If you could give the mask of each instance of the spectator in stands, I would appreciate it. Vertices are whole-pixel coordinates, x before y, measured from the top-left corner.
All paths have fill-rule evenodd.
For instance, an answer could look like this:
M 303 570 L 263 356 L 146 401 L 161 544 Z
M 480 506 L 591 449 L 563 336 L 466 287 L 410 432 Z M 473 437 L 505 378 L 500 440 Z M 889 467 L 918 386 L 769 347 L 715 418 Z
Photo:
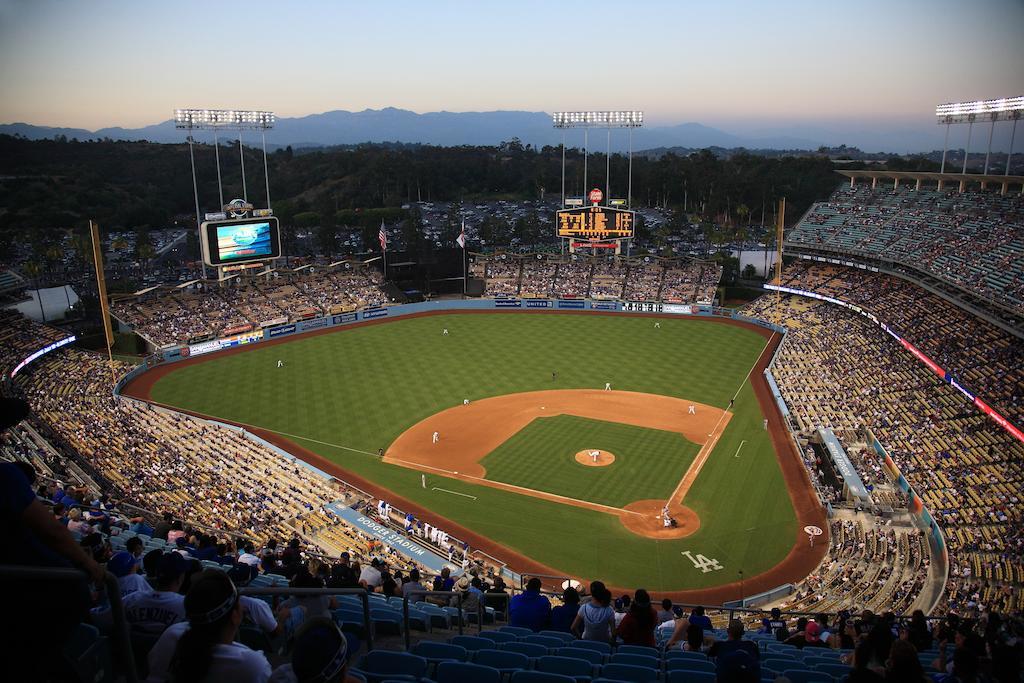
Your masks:
M 807 622 L 804 632 L 804 637 L 805 641 L 802 648 L 828 648 L 828 643 L 821 639 L 822 628 L 820 624 L 814 621 Z
M 510 606 L 510 625 L 530 629 L 535 632 L 545 629 L 549 622 L 551 609 L 550 601 L 540 593 L 541 587 L 541 581 L 533 576 L 527 583 L 525 591 L 513 597 Z
M 765 634 L 774 634 L 777 640 L 782 641 L 789 637 L 785 621 L 782 617 L 780 608 L 772 608 L 769 618 L 765 617 L 762 621 L 762 626 L 758 633 Z
M 645 589 L 637 589 L 628 611 L 617 628 L 617 634 L 624 644 L 651 647 L 656 647 L 654 635 L 657 614 L 651 603 L 650 597 Z
M 89 535 L 92 531 L 91 525 L 83 519 L 82 510 L 79 508 L 73 508 L 68 511 L 68 519 L 67 528 L 71 533 L 78 534 L 83 537 Z
M 197 577 L 184 600 L 188 620 L 167 629 L 155 645 L 149 655 L 150 681 L 201 681 L 234 682 L 252 681 L 262 683 L 270 677 L 271 669 L 264 655 L 234 641 L 243 617 L 243 607 L 235 588 L 223 570 L 206 570 Z
M 363 567 L 358 578 L 358 583 L 369 592 L 373 592 L 382 585 L 383 577 L 380 570 L 381 563 L 378 558 L 373 558 L 370 564 Z M 450 590 L 450 586 L 449 588 L 445 590 Z
M 138 573 L 139 565 L 139 559 L 131 553 L 126 551 L 121 551 L 113 555 L 107 564 L 107 570 L 117 578 L 122 598 L 137 591 L 152 592 L 152 588 L 145 578 Z
M 697 606 L 693 608 L 689 618 L 689 622 L 696 625 L 705 630 L 709 630 L 713 628 L 710 618 L 706 616 L 704 606 Z
M 342 552 L 339 557 L 339 561 L 332 566 L 331 575 L 327 583 L 328 587 L 341 588 L 354 588 L 359 586 L 358 577 L 354 572 L 350 562 L 350 556 L 348 552 Z
M 885 683 L 925 683 L 929 681 L 919 660 L 917 650 L 908 640 L 897 640 L 891 647 L 890 654 L 886 664 L 885 675 Z
M 167 537 L 167 541 L 172 544 L 177 542 L 178 539 L 186 536 L 182 523 L 178 520 L 174 520 L 171 525 L 171 528 L 168 532 Z
M 169 627 L 185 620 L 184 597 L 179 592 L 183 584 L 189 563 L 177 552 L 167 552 L 160 558 L 155 591 L 145 593 L 138 591 L 126 597 L 123 603 L 126 617 L 134 633 L 146 636 L 158 636 Z M 97 617 L 110 620 L 109 611 Z
M 282 607 L 294 608 L 301 607 L 305 610 L 304 614 L 306 619 L 315 616 L 330 616 L 330 610 L 338 608 L 334 596 L 324 595 L 313 595 L 311 596 L 293 596 L 283 602 Z M 309 567 L 303 567 L 291 581 L 289 585 L 294 588 L 324 588 L 324 580 L 309 571 Z
M 563 591 L 562 600 L 563 604 L 553 608 L 551 612 L 551 622 L 550 626 L 551 630 L 566 632 L 571 632 L 572 625 L 579 611 L 580 596 L 577 590 L 570 585 Z
M 434 578 L 431 590 L 436 591 L 449 591 L 453 589 L 454 585 L 454 581 L 450 575 L 450 568 L 444 567 L 439 575 Z M 440 605 L 445 605 L 446 602 L 442 595 L 430 598 L 429 602 L 434 602 Z
M 734 619 L 729 622 L 727 631 L 728 639 L 724 641 L 717 641 L 711 645 L 707 653 L 708 657 L 716 659 L 716 668 L 719 680 L 742 680 L 749 678 L 757 682 L 760 678 L 760 650 L 754 642 L 742 639 L 745 631 L 742 621 Z
M 602 582 L 597 581 L 590 583 L 590 601 L 581 606 L 572 625 L 571 630 L 583 640 L 591 640 L 601 642 L 614 643 L 615 623 L 614 612 L 611 607 L 611 593 Z
M 501 597 L 508 595 L 504 581 L 501 576 L 495 576 L 490 587 L 486 591 L 485 600 L 485 604 L 489 607 L 501 612 L 507 611 L 508 605 L 508 601 L 507 597 Z
M 931 649 L 933 640 L 931 632 L 924 614 L 922 610 L 918 609 L 913 612 L 910 624 L 907 630 L 907 638 L 912 645 L 920 652 Z
M 483 594 L 479 590 L 479 579 L 474 578 L 478 585 L 474 592 L 472 583 L 468 574 L 463 574 L 455 584 L 454 589 L 456 594 L 452 596 L 449 602 L 449 606 L 454 607 L 459 607 L 459 597 L 461 594 L 461 607 L 466 615 L 472 614 L 477 615 L 481 608 L 480 597 Z
M 315 618 L 303 624 L 296 634 L 291 662 L 275 669 L 270 680 L 275 683 L 353 683 L 359 679 L 347 675 L 349 664 L 354 653 L 358 651 L 360 645 L 352 634 L 344 634 L 332 620 L 324 618 Z
M 28 479 L 20 468 L 10 463 L 1 463 L 0 468 L 0 547 L 0 564 L 67 568 L 77 567 L 85 571 L 92 582 L 102 582 L 105 572 L 74 540 L 69 532 L 35 496 Z M 73 626 L 85 616 L 89 598 L 84 584 L 52 582 L 21 578 L 7 581 L 5 587 L 5 608 L 18 618 L 17 628 L 8 628 L 0 649 L 0 655 L 8 648 L 26 661 L 59 644 Z M 15 425 L 28 416 L 28 406 L 24 401 L 13 399 L 0 399 L 0 434 Z
M 675 619 L 675 615 L 673 611 L 673 604 L 671 600 L 666 598 L 661 601 L 661 610 L 658 611 L 656 620 L 658 624 L 664 623 Z
M 405 580 L 401 587 L 401 596 L 407 598 L 412 602 L 422 599 L 422 596 L 416 596 L 412 595 L 413 592 L 423 590 L 421 582 L 421 577 L 417 568 L 412 568 L 405 578 Z
M 164 512 L 161 521 L 157 523 L 152 535 L 153 538 L 167 540 L 168 535 L 172 527 L 173 517 L 170 512 Z
M 874 657 L 872 651 L 872 644 L 865 639 L 859 642 L 854 652 L 852 668 L 846 679 L 846 683 L 883 683 L 885 679 L 883 676 L 872 663 Z
M 260 559 L 255 553 L 255 545 L 250 541 L 246 541 L 242 547 L 242 551 L 238 558 L 238 562 L 246 564 L 257 569 L 260 567 Z M 174 523 L 180 526 L 180 523 L 176 522 Z M 171 534 L 176 533 L 172 530 Z

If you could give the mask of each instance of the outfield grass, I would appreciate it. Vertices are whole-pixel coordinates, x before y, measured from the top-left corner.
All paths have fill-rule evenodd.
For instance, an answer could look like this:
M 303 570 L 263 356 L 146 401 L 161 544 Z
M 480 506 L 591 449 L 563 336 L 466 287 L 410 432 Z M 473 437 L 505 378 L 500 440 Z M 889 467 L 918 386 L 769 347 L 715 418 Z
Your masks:
M 350 470 L 525 555 L 569 573 L 654 590 L 701 588 L 734 581 L 740 568 L 748 578 L 777 564 L 789 551 L 795 532 L 795 516 L 753 392 L 745 378 L 766 344 L 760 335 L 739 327 L 694 319 L 663 320 L 659 330 L 648 317 L 521 314 L 440 315 L 347 329 L 272 346 L 256 345 L 249 350 L 177 369 L 158 381 L 152 391 L 153 400 L 278 432 Z M 523 391 L 603 387 L 606 381 L 618 389 L 681 397 L 724 408 L 742 383 L 731 420 L 685 502 L 701 516 L 700 531 L 686 539 L 656 542 L 632 534 L 613 516 L 432 475 L 444 488 L 477 496 L 476 500 L 421 488 L 419 472 L 381 462 L 374 454 L 410 426 L 443 409 L 471 400 Z M 686 550 L 719 560 L 725 569 L 703 574 L 679 553 Z
M 700 447 L 677 433 L 567 415 L 537 418 L 480 461 L 486 470 L 488 479 L 620 508 L 633 501 L 669 497 L 693 460 Z M 585 449 L 603 449 L 615 455 L 614 463 L 602 467 L 589 467 L 576 462 L 574 454 Z

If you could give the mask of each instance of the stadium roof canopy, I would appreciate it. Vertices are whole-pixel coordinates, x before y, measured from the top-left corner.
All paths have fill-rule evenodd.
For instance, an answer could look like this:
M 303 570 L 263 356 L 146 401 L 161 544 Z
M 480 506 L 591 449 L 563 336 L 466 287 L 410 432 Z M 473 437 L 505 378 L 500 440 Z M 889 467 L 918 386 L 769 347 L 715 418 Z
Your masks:
M 870 179 L 875 182 L 880 179 L 894 180 L 894 184 L 904 181 L 922 182 L 926 181 L 943 184 L 979 183 L 1005 186 L 1018 185 L 1024 190 L 1024 176 L 1017 175 L 987 174 L 968 174 L 906 171 L 866 170 L 844 170 L 836 170 L 836 172 L 851 179 L 851 183 L 857 179 Z

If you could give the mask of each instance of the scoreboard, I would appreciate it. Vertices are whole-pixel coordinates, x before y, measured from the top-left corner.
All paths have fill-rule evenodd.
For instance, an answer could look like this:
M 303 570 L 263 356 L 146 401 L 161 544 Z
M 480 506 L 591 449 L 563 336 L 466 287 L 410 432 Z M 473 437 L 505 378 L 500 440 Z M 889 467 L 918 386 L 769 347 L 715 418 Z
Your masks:
M 578 240 L 603 241 L 630 239 L 634 237 L 635 212 L 628 210 L 596 206 L 562 210 L 556 212 L 556 228 L 558 237 Z

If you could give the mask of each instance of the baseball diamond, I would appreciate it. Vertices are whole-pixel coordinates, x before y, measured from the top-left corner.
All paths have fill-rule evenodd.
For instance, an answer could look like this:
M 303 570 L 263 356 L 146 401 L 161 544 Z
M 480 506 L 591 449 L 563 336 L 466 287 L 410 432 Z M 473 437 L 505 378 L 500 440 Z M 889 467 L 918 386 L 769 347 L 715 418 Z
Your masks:
M 191 359 L 144 373 L 125 388 L 127 394 L 241 426 L 304 459 L 416 514 L 429 509 L 461 537 L 522 571 L 542 571 L 586 579 L 597 572 L 614 586 L 644 585 L 682 597 L 721 601 L 738 597 L 737 575 L 742 570 L 747 594 L 801 579 L 820 561 L 826 542 L 809 549 L 801 529 L 806 523 L 827 527 L 798 457 L 777 425 L 775 410 L 761 373 L 779 339 L 768 330 L 737 322 L 664 316 L 656 333 L 646 316 L 540 312 L 459 312 L 414 315 L 310 333 Z M 573 457 L 585 449 L 604 449 L 617 457 L 609 467 L 580 468 Z M 685 552 L 714 558 L 723 569 L 707 573 L 696 568 Z M 421 475 L 429 475 L 432 487 L 422 486 Z M 742 441 L 744 458 L 732 457 Z M 766 414 L 773 428 L 762 429 Z

